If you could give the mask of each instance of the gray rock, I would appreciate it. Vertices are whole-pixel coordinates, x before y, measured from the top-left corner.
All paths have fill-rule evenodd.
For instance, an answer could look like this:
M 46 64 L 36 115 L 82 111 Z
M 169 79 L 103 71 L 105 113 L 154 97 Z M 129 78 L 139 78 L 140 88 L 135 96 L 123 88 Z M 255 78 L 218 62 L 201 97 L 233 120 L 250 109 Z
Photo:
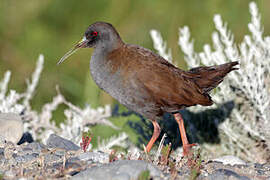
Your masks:
M 66 161 L 65 165 L 65 169 L 69 169 L 72 170 L 68 173 L 72 175 L 73 175 L 79 172 L 79 171 L 81 167 L 80 163 Z M 63 168 L 63 162 L 55 162 L 57 163 L 53 163 L 52 167 L 55 169 L 59 169 Z
M 17 144 L 21 138 L 23 134 L 23 125 L 22 120 L 20 116 L 14 113 L 1 113 L 0 116 L 0 136 L 4 137 L 6 141 L 10 141 L 14 143 L 15 144 Z
M 77 156 L 76 156 L 79 160 L 86 161 L 90 161 L 90 163 L 94 162 L 107 163 L 109 162 L 109 154 L 108 154 L 101 152 L 87 152 L 80 154 Z
M 80 149 L 81 148 L 72 142 L 57 135 L 53 134 L 51 134 L 47 141 L 47 146 L 51 148 L 61 148 L 67 150 L 67 151 L 70 150 L 76 151 Z
M 24 132 L 21 139 L 20 140 L 17 144 L 20 145 L 26 142 L 29 143 L 35 142 L 34 141 L 31 133 L 27 132 Z
M 218 169 L 216 170 L 205 179 L 210 180 L 224 180 L 228 179 L 237 180 L 249 180 L 251 179 L 246 176 L 242 176 L 233 171 L 226 169 Z
M 54 154 L 49 154 L 51 153 L 47 154 L 44 156 L 44 163 L 47 164 L 57 162 L 63 159 L 63 157 L 58 156 Z
M 33 151 L 31 152 L 39 153 L 44 149 L 46 149 L 46 146 L 43 144 L 39 142 L 34 142 L 27 144 L 24 148 L 25 152 L 27 150 Z
M 257 168 L 255 169 L 259 168 L 259 169 L 263 168 L 263 164 L 255 163 L 254 164 L 254 168 Z
M 15 159 L 17 163 L 23 163 L 31 161 L 39 156 L 38 154 L 34 153 L 33 154 L 29 154 L 22 156 L 15 156 L 14 159 Z
M 138 160 L 119 160 L 121 161 L 116 161 L 112 163 L 102 165 L 102 166 L 97 167 L 93 167 L 89 169 L 84 170 L 72 177 L 73 180 L 87 180 L 98 180 L 102 179 L 111 180 L 126 180 L 137 179 L 141 173 L 145 171 L 149 171 L 150 172 L 150 176 L 154 178 L 155 179 L 160 179 L 161 176 L 163 176 L 162 172 L 151 164 L 148 163 L 144 161 Z
M 4 155 L 4 148 L 0 148 L 0 159 L 2 155 L 3 157 Z
M 233 165 L 231 166 L 236 165 L 246 165 L 246 162 L 239 158 L 235 156 L 227 155 L 228 156 L 223 156 L 212 160 L 214 161 L 223 163 L 225 165 Z
M 0 160 L 0 167 L 2 167 L 7 164 L 6 162 L 7 160 L 3 157 L 1 157 Z M 0 169 L 0 175 L 1 174 L 4 174 L 2 173 L 1 173 L 2 169 Z
M 56 150 L 54 153 L 55 155 L 63 157 L 61 156 L 63 156 L 67 153 L 66 152 L 65 150 Z
M 0 135 L 0 148 L 4 148 L 6 143 L 6 141 L 5 137 L 4 137 Z

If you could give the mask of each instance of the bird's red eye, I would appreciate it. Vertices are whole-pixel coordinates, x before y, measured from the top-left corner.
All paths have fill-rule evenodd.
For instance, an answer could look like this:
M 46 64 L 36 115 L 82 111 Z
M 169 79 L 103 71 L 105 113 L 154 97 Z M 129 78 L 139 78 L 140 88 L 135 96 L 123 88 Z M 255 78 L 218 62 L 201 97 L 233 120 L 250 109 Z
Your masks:
M 91 35 L 96 36 L 98 35 L 98 32 L 95 31 L 91 33 Z

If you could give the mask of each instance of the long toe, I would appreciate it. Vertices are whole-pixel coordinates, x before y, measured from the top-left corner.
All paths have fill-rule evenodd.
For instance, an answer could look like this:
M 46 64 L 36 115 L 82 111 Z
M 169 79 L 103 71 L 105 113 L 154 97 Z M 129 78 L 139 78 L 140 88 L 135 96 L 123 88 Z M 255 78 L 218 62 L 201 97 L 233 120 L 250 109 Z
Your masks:
M 197 146 L 197 144 L 195 143 L 191 144 L 184 144 L 183 147 L 183 156 L 187 156 L 191 153 L 191 149 L 193 146 Z

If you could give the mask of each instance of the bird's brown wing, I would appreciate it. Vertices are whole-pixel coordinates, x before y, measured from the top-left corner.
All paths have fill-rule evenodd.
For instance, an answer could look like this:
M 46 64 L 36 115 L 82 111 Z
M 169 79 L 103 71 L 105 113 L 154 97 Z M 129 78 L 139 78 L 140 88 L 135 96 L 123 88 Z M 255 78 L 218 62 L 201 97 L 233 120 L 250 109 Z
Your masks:
M 157 103 L 158 102 L 169 112 L 178 110 L 182 108 L 198 104 L 205 105 L 213 105 L 210 97 L 207 93 L 203 93 L 194 82 L 184 76 L 183 77 L 184 72 L 178 71 L 170 68 L 165 64 L 154 63 L 153 65 L 138 71 L 137 77 L 142 84 L 148 89 L 155 99 Z
M 198 104 L 205 105 L 213 105 L 210 97 L 207 93 L 203 93 L 197 85 L 189 78 L 185 76 L 185 72 L 177 68 L 160 56 L 157 55 L 146 49 L 136 46 L 131 46 L 129 50 L 130 54 L 126 60 L 129 61 L 129 71 L 135 72 L 131 78 L 136 78 L 142 85 L 151 95 L 155 102 L 160 104 L 163 109 L 168 112 L 173 112 L 178 110 L 182 108 Z M 134 59 L 138 60 L 135 63 Z M 138 53 L 132 53 L 133 51 Z

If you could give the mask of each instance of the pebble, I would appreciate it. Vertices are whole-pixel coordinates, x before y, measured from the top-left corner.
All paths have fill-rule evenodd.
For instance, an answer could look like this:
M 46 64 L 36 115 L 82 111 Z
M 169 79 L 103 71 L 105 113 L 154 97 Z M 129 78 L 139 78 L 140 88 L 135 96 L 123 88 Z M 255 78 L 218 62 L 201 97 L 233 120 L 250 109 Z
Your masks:
M 89 163 L 96 162 L 104 163 L 108 163 L 109 161 L 109 154 L 108 154 L 101 152 L 87 152 L 83 153 L 77 156 L 78 159 L 84 161 L 89 161 Z
M 4 137 L 0 135 L 0 148 L 4 148 L 6 143 L 6 141 L 5 137 Z
M 222 180 L 226 179 L 241 180 L 251 180 L 251 179 L 245 176 L 241 176 L 235 172 L 227 169 L 218 169 L 216 170 L 211 174 L 207 177 L 207 180 Z
M 22 120 L 20 116 L 14 113 L 0 113 L 0 136 L 6 140 L 7 141 L 14 142 L 12 143 L 17 144 L 21 138 L 23 134 L 23 125 Z
M 18 143 L 16 144 L 20 145 L 26 142 L 30 143 L 34 142 L 32 135 L 28 132 L 24 132 L 26 133 L 23 133 L 22 137 Z
M 120 159 L 113 162 L 109 162 L 109 154 L 100 151 L 92 152 L 74 151 L 74 149 L 79 149 L 79 147 L 67 140 L 56 135 L 52 135 L 48 141 L 47 146 L 39 142 L 26 143 L 19 145 L 17 145 L 9 141 L 3 141 L 3 147 L 0 147 L 0 176 L 3 179 L 54 179 L 89 179 L 93 180 L 100 179 L 112 179 L 123 180 L 138 179 L 143 173 L 149 173 L 150 177 L 145 177 L 156 180 L 167 179 L 173 179 L 176 175 L 175 179 L 190 179 L 193 170 L 187 165 L 183 164 L 177 168 L 177 172 L 172 176 L 169 171 L 169 166 L 159 165 L 157 166 L 150 162 L 151 157 L 143 158 L 145 160 L 126 160 L 128 157 L 117 157 Z M 235 158 L 227 158 L 226 162 L 224 156 L 213 161 L 203 161 L 197 179 L 202 180 L 213 180 L 226 179 L 245 180 L 256 179 L 254 180 L 266 179 L 270 177 L 270 164 L 246 163 L 246 165 L 239 165 L 243 161 L 235 160 Z M 228 159 L 234 159 L 234 161 L 228 161 Z
M 43 144 L 39 142 L 34 142 L 27 144 L 24 148 L 25 152 L 27 150 L 33 151 L 31 152 L 39 153 L 44 149 L 46 149 L 46 146 Z
M 4 148 L 0 148 L 0 160 L 3 155 L 4 157 Z
M 47 141 L 47 146 L 49 146 L 51 148 L 61 148 L 65 150 L 70 151 L 68 150 L 76 151 L 80 149 L 80 147 L 73 143 L 73 142 L 63 138 L 55 134 L 51 134 Z
M 44 158 L 44 163 L 46 164 L 55 163 L 53 162 L 58 162 L 64 158 L 60 156 L 53 154 L 49 153 L 45 155 Z
M 14 158 L 17 162 L 18 163 L 23 163 L 31 161 L 39 156 L 37 155 L 39 154 L 32 153 L 34 154 L 29 154 L 22 156 L 20 156 L 14 155 L 13 159 Z
M 13 154 L 16 152 L 16 148 L 14 144 L 11 142 L 7 142 L 4 149 L 4 156 L 7 160 L 8 159 L 12 158 Z
M 239 165 L 246 165 L 246 162 L 239 158 L 235 156 L 227 155 L 228 156 L 224 156 L 211 160 L 213 161 L 220 162 L 224 164 L 225 165 L 232 165 L 230 166 Z
M 157 167 L 155 167 L 151 164 L 141 160 L 121 160 L 119 161 L 115 161 L 115 162 L 98 167 L 93 167 L 77 174 L 71 179 L 74 180 L 98 180 L 102 179 L 111 180 L 115 179 L 120 180 L 125 180 L 138 179 L 139 175 L 143 172 L 145 171 L 149 171 L 150 172 L 150 176 L 154 178 L 157 177 L 161 177 L 162 173 Z

